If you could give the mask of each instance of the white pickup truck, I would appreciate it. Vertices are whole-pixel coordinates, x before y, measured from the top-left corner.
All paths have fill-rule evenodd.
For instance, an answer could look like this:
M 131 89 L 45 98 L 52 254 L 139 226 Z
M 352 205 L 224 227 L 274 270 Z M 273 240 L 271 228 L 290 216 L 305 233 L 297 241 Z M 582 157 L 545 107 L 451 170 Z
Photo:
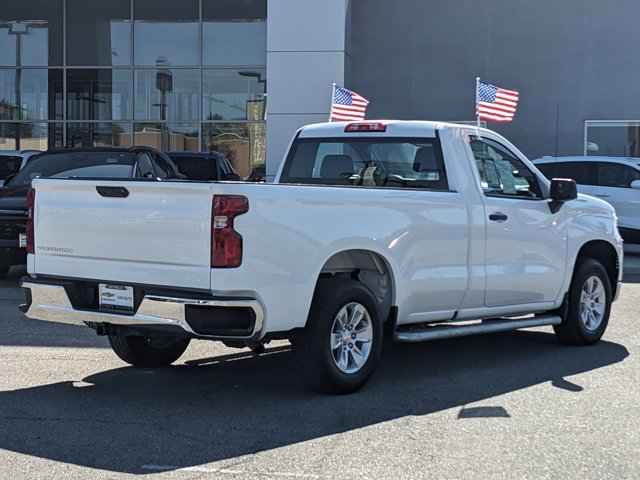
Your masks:
M 573 180 L 547 180 L 509 141 L 489 130 L 445 123 L 414 121 L 380 121 L 309 125 L 296 132 L 274 184 L 137 180 L 37 179 L 33 182 L 28 229 L 28 276 L 22 279 L 27 304 L 20 306 L 29 318 L 89 326 L 108 339 L 117 356 L 130 364 L 149 367 L 166 366 L 179 359 L 192 338 L 217 340 L 234 347 L 249 347 L 259 353 L 271 339 L 289 339 L 303 379 L 317 391 L 340 393 L 354 392 L 366 382 L 381 354 L 384 333 L 396 341 L 412 342 L 552 324 L 558 338 L 564 343 L 588 345 L 599 341 L 607 326 L 611 305 L 621 289 L 623 251 L 613 208 L 603 201 L 577 194 Z

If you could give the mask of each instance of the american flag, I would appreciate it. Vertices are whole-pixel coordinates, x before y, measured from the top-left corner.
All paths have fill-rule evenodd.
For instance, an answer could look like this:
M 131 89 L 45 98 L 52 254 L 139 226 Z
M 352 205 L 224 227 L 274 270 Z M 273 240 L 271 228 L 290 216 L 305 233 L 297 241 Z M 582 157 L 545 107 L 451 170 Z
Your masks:
M 330 117 L 330 121 L 339 121 L 364 120 L 367 105 L 370 102 L 358 94 L 347 89 L 334 84 Z
M 477 118 L 493 122 L 499 122 L 503 123 L 512 121 L 516 111 L 519 95 L 517 91 L 503 89 L 482 81 L 478 81 L 477 92 Z

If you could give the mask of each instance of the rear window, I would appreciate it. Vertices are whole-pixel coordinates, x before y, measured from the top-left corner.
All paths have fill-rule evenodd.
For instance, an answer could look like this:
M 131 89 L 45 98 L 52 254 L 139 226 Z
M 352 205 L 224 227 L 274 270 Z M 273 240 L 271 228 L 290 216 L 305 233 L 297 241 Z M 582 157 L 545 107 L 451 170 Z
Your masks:
M 298 139 L 294 144 L 287 158 L 280 183 L 312 184 L 317 185 L 340 185 L 374 187 L 449 189 L 439 143 L 436 138 L 405 139 L 399 138 L 360 138 L 349 139 Z
M 5 178 L 10 175 L 15 174 L 20 168 L 23 159 L 19 156 L 7 155 L 0 155 L 0 178 Z
M 133 176 L 133 168 L 136 158 L 134 153 L 126 152 L 64 152 L 58 153 L 44 154 L 28 162 L 26 166 L 8 183 L 12 186 L 29 186 L 34 178 L 69 178 L 73 177 L 88 178 L 96 177 L 101 178 L 129 178 Z
M 216 161 L 212 158 L 186 157 L 174 156 L 170 157 L 180 172 L 187 176 L 188 179 L 193 180 L 213 181 L 218 180 L 216 168 Z

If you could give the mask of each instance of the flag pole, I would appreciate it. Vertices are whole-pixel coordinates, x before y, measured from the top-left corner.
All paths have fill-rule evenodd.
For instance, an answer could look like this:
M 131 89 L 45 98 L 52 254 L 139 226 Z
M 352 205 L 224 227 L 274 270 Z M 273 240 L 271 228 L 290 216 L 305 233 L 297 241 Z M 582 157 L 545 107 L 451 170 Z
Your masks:
M 332 83 L 331 105 L 328 122 L 330 122 L 332 121 L 333 111 L 334 100 L 336 87 L 336 82 Z
M 477 128 L 479 129 L 481 125 L 480 126 L 479 110 L 478 112 L 479 102 L 478 104 L 479 98 L 479 87 L 480 77 L 476 77 L 476 104 L 475 106 L 476 110 L 477 124 Z

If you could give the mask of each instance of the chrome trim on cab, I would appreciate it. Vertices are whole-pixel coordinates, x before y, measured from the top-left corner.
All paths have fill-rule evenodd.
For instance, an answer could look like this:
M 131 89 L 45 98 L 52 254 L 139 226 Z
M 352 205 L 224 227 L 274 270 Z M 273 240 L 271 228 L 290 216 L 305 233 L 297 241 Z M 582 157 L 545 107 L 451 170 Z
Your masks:
M 229 298 L 219 299 L 200 299 L 162 296 L 158 295 L 145 295 L 136 313 L 132 315 L 119 314 L 95 310 L 78 310 L 74 308 L 63 286 L 30 282 L 26 280 L 21 282 L 21 287 L 30 291 L 31 301 L 25 314 L 28 318 L 53 322 L 78 325 L 85 325 L 89 323 L 106 323 L 114 325 L 133 326 L 173 326 L 181 328 L 186 332 L 198 338 L 227 339 L 248 339 L 253 338 L 262 331 L 264 316 L 263 310 L 258 300 Z M 255 315 L 255 321 L 252 333 L 246 337 L 218 335 L 204 335 L 196 333 L 188 324 L 185 317 L 185 305 L 209 306 L 235 308 L 251 308 Z

